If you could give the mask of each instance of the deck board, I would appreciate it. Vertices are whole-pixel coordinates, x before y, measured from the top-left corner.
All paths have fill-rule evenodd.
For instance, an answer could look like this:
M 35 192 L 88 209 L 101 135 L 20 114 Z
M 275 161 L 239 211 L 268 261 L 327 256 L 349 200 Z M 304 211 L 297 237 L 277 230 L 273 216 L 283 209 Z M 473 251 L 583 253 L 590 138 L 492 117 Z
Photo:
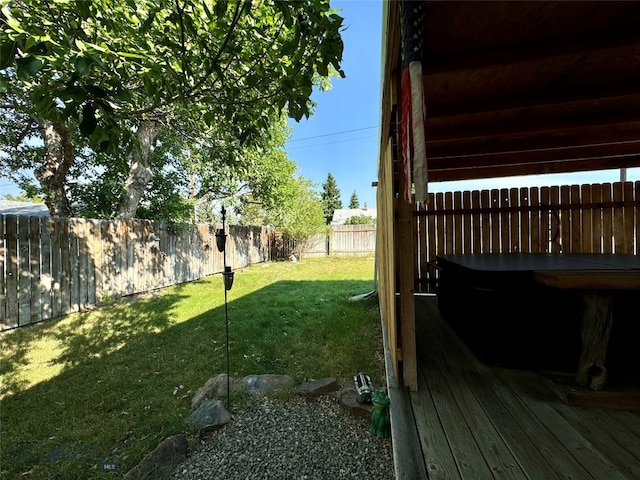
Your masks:
M 552 436 L 537 444 L 532 442 L 533 433 L 541 431 L 541 424 L 497 378 L 491 370 L 476 360 L 472 353 L 457 338 L 451 330 L 439 325 L 441 328 L 427 330 L 421 329 L 420 345 L 422 354 L 426 355 L 438 348 L 445 349 L 456 362 L 452 361 L 450 373 L 452 379 L 460 379 L 465 382 L 483 407 L 484 413 L 496 427 L 496 436 L 500 437 L 508 447 L 522 468 L 530 478 L 554 478 L 558 476 L 556 470 L 561 471 L 565 470 L 567 475 L 576 477 L 587 473 L 577 464 L 573 469 L 557 466 L 555 470 L 547 459 L 554 454 L 553 448 L 562 447 Z M 431 315 L 437 315 L 437 311 L 432 311 Z M 504 406 L 510 404 L 510 409 Z M 440 321 L 438 317 L 433 320 Z M 543 436 L 539 434 L 539 439 Z
M 448 342 L 448 347 L 434 339 L 422 353 L 423 371 L 426 377 L 430 376 L 447 385 L 451 395 L 454 399 L 459 411 L 459 417 L 453 419 L 454 427 L 456 422 L 461 423 L 458 418 L 463 418 L 468 430 L 460 433 L 475 441 L 479 451 L 480 458 L 484 459 L 485 464 L 480 467 L 483 472 L 487 466 L 494 478 L 517 479 L 527 479 L 524 473 L 488 415 L 486 413 L 483 405 L 476 396 L 475 391 L 487 390 L 487 385 L 471 385 L 464 381 L 465 374 L 457 367 L 463 360 L 459 354 L 454 355 L 451 349 L 453 344 Z M 455 445 L 459 443 L 460 439 L 452 438 L 451 443 Z M 466 363 L 465 371 L 473 367 L 470 363 Z M 445 398 L 444 403 L 454 403 Z M 474 380 L 481 379 L 481 376 L 475 376 Z M 470 452 L 466 450 L 465 457 L 469 456 Z M 423 338 L 422 345 L 429 338 Z
M 417 429 L 421 444 L 422 450 L 426 463 L 426 468 L 430 479 L 435 480 L 447 479 L 456 480 L 461 478 L 448 442 L 444 428 L 437 413 L 435 404 L 428 387 L 421 368 L 420 367 L 418 379 L 419 391 L 410 393 L 413 410 L 421 413 L 415 421 L 420 423 L 420 428 Z
M 416 331 L 418 362 L 418 392 L 405 392 L 404 405 L 392 405 L 392 419 L 401 415 L 394 407 L 401 406 L 408 419 L 404 428 L 415 428 L 416 433 L 411 435 L 425 461 L 410 460 L 418 465 L 419 477 L 432 480 L 447 479 L 595 479 L 629 480 L 640 478 L 640 415 L 636 412 L 571 406 L 561 401 L 537 373 L 488 366 L 480 362 L 439 315 L 435 297 L 416 297 Z M 396 457 L 396 464 L 404 465 L 404 473 L 396 478 L 409 478 L 410 465 Z M 403 451 L 395 449 L 393 454 L 402 458 Z
M 625 480 L 626 478 L 607 457 L 601 454 L 590 441 L 583 437 L 577 429 L 563 416 L 554 408 L 554 404 L 558 404 L 559 400 L 549 394 L 549 390 L 540 379 L 536 377 L 533 373 L 501 369 L 500 374 L 505 377 L 512 387 L 518 389 L 529 396 L 528 407 L 540 420 L 544 425 L 564 446 L 567 451 L 596 479 L 619 480 Z

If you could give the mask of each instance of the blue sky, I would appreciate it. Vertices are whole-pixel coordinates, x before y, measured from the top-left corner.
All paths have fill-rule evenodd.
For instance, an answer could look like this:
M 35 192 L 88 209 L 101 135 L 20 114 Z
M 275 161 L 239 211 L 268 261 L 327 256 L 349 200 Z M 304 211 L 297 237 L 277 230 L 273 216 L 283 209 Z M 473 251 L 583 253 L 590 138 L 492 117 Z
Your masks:
M 333 78 L 333 88 L 327 92 L 315 92 L 312 97 L 317 104 L 314 114 L 309 120 L 289 121 L 294 130 L 286 149 L 289 157 L 297 163 L 300 174 L 314 182 L 320 192 L 329 172 L 333 175 L 340 190 L 343 206 L 347 208 L 351 195 L 355 191 L 362 207 L 365 201 L 370 208 L 375 206 L 375 188 L 370 185 L 376 180 L 379 136 L 380 98 L 381 89 L 380 82 L 382 6 L 382 0 L 354 0 L 334 1 L 330 3 L 344 18 L 345 29 L 342 34 L 344 46 L 342 67 L 347 78 Z

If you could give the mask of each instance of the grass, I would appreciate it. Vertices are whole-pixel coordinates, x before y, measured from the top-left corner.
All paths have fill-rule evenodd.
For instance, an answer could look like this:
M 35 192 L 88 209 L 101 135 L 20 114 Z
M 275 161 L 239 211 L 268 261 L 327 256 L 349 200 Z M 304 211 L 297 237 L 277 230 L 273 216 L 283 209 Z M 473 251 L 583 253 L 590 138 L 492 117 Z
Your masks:
M 115 463 L 121 476 L 168 435 L 189 431 L 183 420 L 189 415 L 192 395 L 211 376 L 226 371 L 224 292 L 220 275 L 159 291 L 151 298 L 120 302 L 111 306 L 0 334 L 1 405 L 0 410 L 1 478 L 58 479 L 114 478 L 113 473 L 104 473 L 101 462 Z M 343 383 L 362 370 L 370 374 L 377 386 L 382 384 L 384 377 L 379 317 L 376 300 L 352 302 L 348 298 L 372 290 L 373 258 L 324 258 L 295 263 L 260 264 L 236 273 L 235 284 L 228 294 L 228 307 L 232 376 L 266 373 L 289 374 L 298 382 L 332 375 Z M 243 408 L 246 397 L 232 398 L 231 410 Z

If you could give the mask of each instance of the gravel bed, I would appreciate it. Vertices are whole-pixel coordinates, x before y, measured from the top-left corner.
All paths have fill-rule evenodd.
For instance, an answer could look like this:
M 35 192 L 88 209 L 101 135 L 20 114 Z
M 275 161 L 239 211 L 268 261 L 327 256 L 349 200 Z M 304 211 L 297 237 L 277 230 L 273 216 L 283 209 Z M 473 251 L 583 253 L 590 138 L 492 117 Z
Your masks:
M 339 406 L 334 395 L 325 395 L 312 399 L 298 398 L 286 402 L 265 398 L 253 407 L 235 414 L 231 422 L 209 436 L 200 440 L 197 446 L 184 463 L 175 470 L 172 479 L 177 480 L 213 479 L 238 480 L 269 479 L 324 480 L 328 479 L 369 478 L 380 480 L 395 479 L 391 440 L 369 433 L 369 421 L 349 414 Z

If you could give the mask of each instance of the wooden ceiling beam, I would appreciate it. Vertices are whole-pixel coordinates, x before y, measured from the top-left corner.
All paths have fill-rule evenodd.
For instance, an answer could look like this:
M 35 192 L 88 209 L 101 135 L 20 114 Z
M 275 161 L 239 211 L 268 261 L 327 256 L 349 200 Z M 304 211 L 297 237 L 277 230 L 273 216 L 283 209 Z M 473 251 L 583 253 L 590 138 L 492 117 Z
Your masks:
M 624 123 L 620 122 L 608 124 L 586 124 L 572 127 L 568 126 L 561 126 L 548 129 L 508 132 L 502 132 L 491 135 L 481 135 L 473 136 L 468 132 L 452 132 L 450 137 L 442 139 L 434 139 L 430 136 L 426 137 L 427 154 L 431 157 L 447 157 L 493 155 L 498 155 L 515 151 L 540 150 L 569 150 L 577 148 L 613 148 L 628 141 L 634 144 L 640 139 L 640 118 Z M 469 133 L 466 137 L 463 133 Z
M 570 148 L 540 149 L 521 151 L 506 151 L 472 155 L 450 156 L 430 156 L 427 150 L 428 170 L 465 169 L 488 167 L 513 167 L 534 164 L 538 167 L 542 164 L 549 164 L 561 162 L 569 163 L 600 159 L 627 159 L 636 157 L 635 162 L 640 163 L 640 139 L 634 142 L 628 142 L 617 144 L 595 145 L 582 145 Z M 628 159 L 623 162 L 628 164 Z
M 569 161 L 565 160 L 549 161 L 532 164 L 516 164 L 481 166 L 458 168 L 429 168 L 429 182 L 437 182 L 490 178 L 499 178 L 511 176 L 533 175 L 557 173 L 568 173 L 584 171 L 640 167 L 640 156 L 636 157 L 598 158 L 586 158 Z
M 637 88 L 640 81 L 640 70 L 631 77 L 622 79 L 614 79 L 605 85 L 594 85 L 587 87 L 574 86 L 569 89 L 557 89 L 552 92 L 525 92 L 521 95 L 504 97 L 494 97 L 477 101 L 453 102 L 439 102 L 437 98 L 430 97 L 428 85 L 425 78 L 425 88 L 427 114 L 429 118 L 453 119 L 467 116 L 495 114 L 533 114 L 538 111 L 555 110 L 586 110 L 594 106 L 611 105 L 622 106 L 640 103 L 640 93 Z
M 481 51 L 471 49 L 460 53 L 443 52 L 443 54 L 426 52 L 425 58 L 423 62 L 423 72 L 427 75 L 431 75 L 485 69 L 493 67 L 502 67 L 574 55 L 586 56 L 590 54 L 617 51 L 636 48 L 640 43 L 640 25 L 633 24 L 620 27 L 602 29 L 578 34 L 573 34 L 560 38 L 553 38 L 542 40 L 537 39 L 529 42 L 520 42 Z

